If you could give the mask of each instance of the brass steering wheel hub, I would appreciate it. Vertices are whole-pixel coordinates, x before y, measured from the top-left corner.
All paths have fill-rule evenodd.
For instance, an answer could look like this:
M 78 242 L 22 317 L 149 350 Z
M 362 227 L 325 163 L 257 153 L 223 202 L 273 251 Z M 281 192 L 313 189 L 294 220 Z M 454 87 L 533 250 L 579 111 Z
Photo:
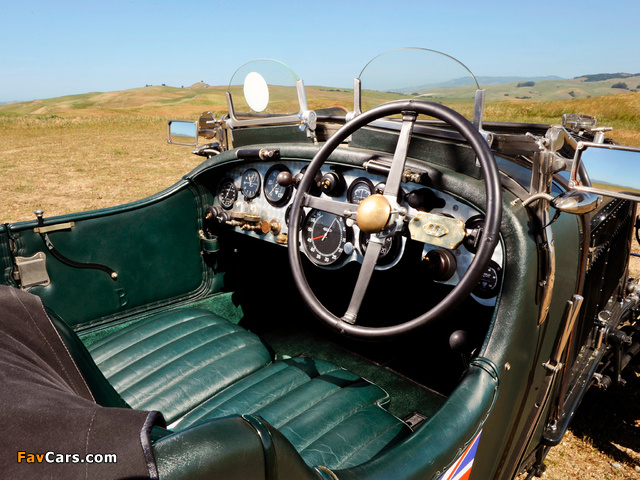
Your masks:
M 375 194 L 368 197 L 361 202 L 357 211 L 357 215 L 356 220 L 359 227 L 363 232 L 371 234 L 381 232 L 388 224 L 391 214 L 391 206 L 388 200 L 383 195 Z

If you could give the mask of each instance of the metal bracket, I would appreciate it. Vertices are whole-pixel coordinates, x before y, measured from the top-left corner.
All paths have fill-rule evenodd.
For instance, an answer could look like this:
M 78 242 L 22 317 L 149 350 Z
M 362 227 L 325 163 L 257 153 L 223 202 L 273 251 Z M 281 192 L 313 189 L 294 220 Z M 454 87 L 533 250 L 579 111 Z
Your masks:
M 582 305 L 584 299 L 582 296 L 575 294 L 570 301 L 567 302 L 563 316 L 564 320 L 564 328 L 554 351 L 549 361 L 545 362 L 543 366 L 552 373 L 556 373 L 564 366 L 560 361 L 564 352 Z
M 34 228 L 33 232 L 43 234 L 53 232 L 61 230 L 68 230 L 72 228 L 75 224 L 75 222 L 68 222 L 54 225 L 46 226 L 41 226 Z
M 15 257 L 16 271 L 14 274 L 17 280 L 19 280 L 21 288 L 26 290 L 34 286 L 46 286 L 50 284 L 50 279 L 46 267 L 46 254 L 43 252 L 39 252 L 30 257 Z
M 466 235 L 465 224 L 460 220 L 439 215 L 422 212 L 419 212 L 409 223 L 409 228 L 412 239 L 433 245 L 446 248 L 452 250 L 458 247 L 464 239 Z

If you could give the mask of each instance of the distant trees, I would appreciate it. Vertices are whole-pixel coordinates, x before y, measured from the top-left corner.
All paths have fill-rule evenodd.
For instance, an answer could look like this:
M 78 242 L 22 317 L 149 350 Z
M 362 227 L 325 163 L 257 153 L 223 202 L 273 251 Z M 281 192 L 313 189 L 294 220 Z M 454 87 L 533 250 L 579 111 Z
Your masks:
M 531 81 L 527 81 L 525 82 L 521 82 L 517 84 L 518 89 L 519 88 L 526 87 L 531 87 L 535 86 L 535 82 Z
M 624 82 L 619 82 L 612 85 L 611 88 L 616 88 L 628 90 L 628 85 Z

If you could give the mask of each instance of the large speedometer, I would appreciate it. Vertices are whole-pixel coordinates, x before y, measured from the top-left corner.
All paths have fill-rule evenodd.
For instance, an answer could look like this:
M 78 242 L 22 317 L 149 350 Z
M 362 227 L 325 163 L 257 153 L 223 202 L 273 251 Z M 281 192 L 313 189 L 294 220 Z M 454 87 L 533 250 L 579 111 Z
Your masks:
M 305 219 L 302 231 L 304 248 L 311 261 L 319 265 L 329 265 L 335 262 L 341 257 L 344 252 L 345 246 L 349 240 L 347 227 L 343 217 L 333 214 L 318 210 L 311 210 Z

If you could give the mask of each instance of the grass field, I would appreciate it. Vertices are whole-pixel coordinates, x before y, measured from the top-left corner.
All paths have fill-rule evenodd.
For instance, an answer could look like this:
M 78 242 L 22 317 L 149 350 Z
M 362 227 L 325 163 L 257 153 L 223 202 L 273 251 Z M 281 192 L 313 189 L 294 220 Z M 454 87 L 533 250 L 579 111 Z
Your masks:
M 197 119 L 201 111 L 225 112 L 224 88 L 216 87 L 202 88 L 147 87 L 120 92 L 95 93 L 0 106 L 0 189 L 4 201 L 0 205 L 0 223 L 34 219 L 33 210 L 43 209 L 46 216 L 102 208 L 142 198 L 168 187 L 201 162 L 202 158 L 190 154 L 190 148 L 168 145 L 166 141 L 166 120 L 172 118 Z M 553 449 L 548 459 L 549 468 L 544 478 L 552 480 L 584 479 L 639 479 L 640 474 L 640 367 L 637 362 L 627 373 L 628 386 L 621 392 L 591 392 L 576 415 L 572 429 L 559 446 Z M 640 146 L 640 93 L 627 92 L 615 95 L 548 102 L 511 99 L 487 104 L 486 120 L 546 123 L 560 123 L 562 113 L 582 113 L 596 115 L 599 124 L 614 127 L 611 137 L 624 144 Z M 349 90 L 335 91 L 320 87 L 307 87 L 310 109 L 340 104 L 352 109 L 352 94 Z M 623 411 L 617 405 L 627 405 Z

